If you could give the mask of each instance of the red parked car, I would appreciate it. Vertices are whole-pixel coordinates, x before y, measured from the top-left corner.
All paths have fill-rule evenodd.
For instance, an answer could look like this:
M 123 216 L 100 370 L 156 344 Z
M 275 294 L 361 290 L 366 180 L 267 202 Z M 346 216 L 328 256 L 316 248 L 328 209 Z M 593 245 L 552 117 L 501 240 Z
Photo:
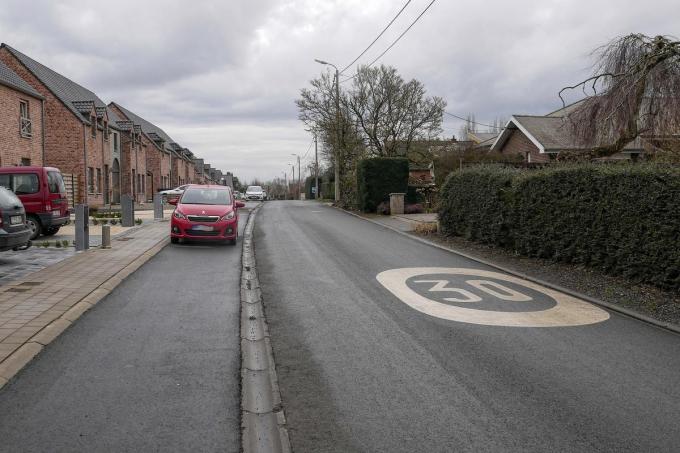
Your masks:
M 207 240 L 224 241 L 234 245 L 238 236 L 238 209 L 245 206 L 244 202 L 236 201 L 230 188 L 226 186 L 206 185 L 189 185 L 179 199 L 171 199 L 168 203 L 176 205 L 171 220 L 171 243 L 177 243 L 181 240 Z
M 47 167 L 17 166 L 19 167 L 0 167 L 0 185 L 14 192 L 21 201 L 26 211 L 26 223 L 32 230 L 31 239 L 33 240 L 42 234 L 50 236 L 56 234 L 62 225 L 68 223 L 70 214 L 66 190 L 61 173 L 57 168 Z

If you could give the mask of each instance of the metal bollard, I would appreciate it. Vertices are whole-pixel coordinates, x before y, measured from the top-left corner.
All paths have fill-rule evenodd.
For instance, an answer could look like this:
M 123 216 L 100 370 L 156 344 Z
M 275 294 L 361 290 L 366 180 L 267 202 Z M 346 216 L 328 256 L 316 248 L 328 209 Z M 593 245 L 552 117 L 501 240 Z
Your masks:
M 111 247 L 111 232 L 110 225 L 103 225 L 102 228 L 102 235 L 101 248 L 106 249 L 110 249 Z
M 163 197 L 160 193 L 156 193 L 153 200 L 154 204 L 154 219 L 157 220 L 162 220 L 164 215 L 163 210 Z
M 75 214 L 76 217 L 75 222 L 75 231 L 76 251 L 80 251 L 89 249 L 89 208 L 87 204 L 76 205 Z
M 122 214 L 121 225 L 124 227 L 130 227 L 134 226 L 134 200 L 128 195 L 122 195 L 121 198 L 121 206 Z

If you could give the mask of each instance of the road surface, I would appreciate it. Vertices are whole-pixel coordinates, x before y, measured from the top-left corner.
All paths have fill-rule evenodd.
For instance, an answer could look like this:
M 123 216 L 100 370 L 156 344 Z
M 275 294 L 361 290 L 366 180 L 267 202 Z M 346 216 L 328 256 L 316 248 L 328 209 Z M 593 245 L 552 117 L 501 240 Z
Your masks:
M 239 451 L 239 337 L 239 292 L 241 240 L 236 245 L 169 245 L 121 284 L 108 296 L 82 317 L 0 392 L 0 451 L 84 451 Z M 241 231 L 247 220 L 247 212 L 242 210 L 240 222 Z
M 269 202 L 258 213 L 255 235 L 256 254 L 282 398 L 294 451 L 305 452 L 598 451 L 677 451 L 680 440 L 680 336 L 500 274 L 478 263 L 423 244 L 337 210 L 311 202 Z

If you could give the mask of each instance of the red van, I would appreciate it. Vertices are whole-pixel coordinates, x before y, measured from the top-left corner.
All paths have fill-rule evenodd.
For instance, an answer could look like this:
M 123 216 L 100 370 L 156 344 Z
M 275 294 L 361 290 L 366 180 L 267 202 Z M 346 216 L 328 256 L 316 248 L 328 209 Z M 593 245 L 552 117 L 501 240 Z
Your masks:
M 60 227 L 68 222 L 70 214 L 65 186 L 61 173 L 57 168 L 45 167 L 17 166 L 19 167 L 0 167 L 0 185 L 7 188 L 15 193 L 24 205 L 28 225 L 32 231 L 31 240 L 36 239 L 40 234 L 53 235 L 57 233 Z

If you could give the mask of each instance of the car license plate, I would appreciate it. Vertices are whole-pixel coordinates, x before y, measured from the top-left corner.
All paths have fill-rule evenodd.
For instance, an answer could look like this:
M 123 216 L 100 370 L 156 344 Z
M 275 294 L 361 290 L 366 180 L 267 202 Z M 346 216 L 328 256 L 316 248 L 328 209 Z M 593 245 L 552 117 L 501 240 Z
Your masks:
M 192 228 L 193 230 L 198 231 L 213 231 L 213 227 L 212 226 L 200 225 L 194 225 Z
M 61 215 L 61 211 L 59 210 L 53 210 L 52 212 L 52 216 L 55 217 L 59 217 Z
M 11 216 L 10 219 L 10 225 L 17 225 L 23 223 L 23 219 L 22 216 Z

